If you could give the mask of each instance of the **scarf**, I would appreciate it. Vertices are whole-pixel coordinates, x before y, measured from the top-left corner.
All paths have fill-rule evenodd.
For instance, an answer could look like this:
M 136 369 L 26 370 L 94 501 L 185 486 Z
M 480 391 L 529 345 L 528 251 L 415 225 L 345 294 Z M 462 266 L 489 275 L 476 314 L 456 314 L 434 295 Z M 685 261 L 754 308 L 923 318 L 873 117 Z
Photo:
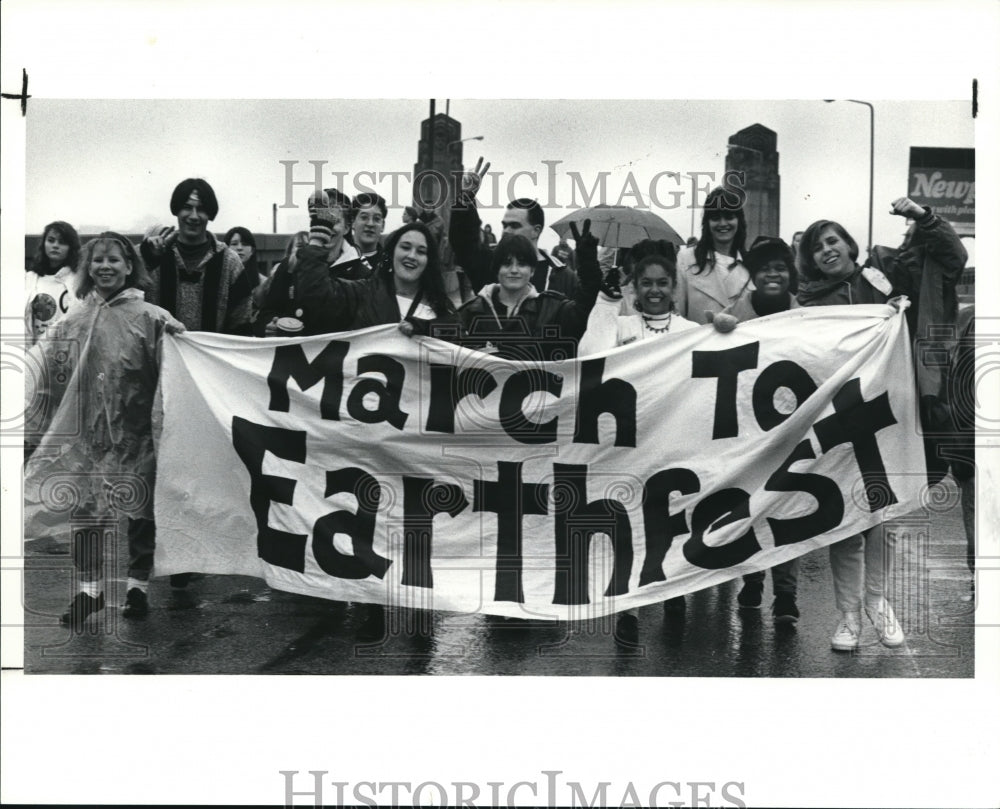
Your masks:
M 803 306 L 808 306 L 816 301 L 824 298 L 833 292 L 842 284 L 851 280 L 861 270 L 856 265 L 854 272 L 850 275 L 843 278 L 835 279 L 806 280 L 801 278 L 797 295 L 798 302 Z

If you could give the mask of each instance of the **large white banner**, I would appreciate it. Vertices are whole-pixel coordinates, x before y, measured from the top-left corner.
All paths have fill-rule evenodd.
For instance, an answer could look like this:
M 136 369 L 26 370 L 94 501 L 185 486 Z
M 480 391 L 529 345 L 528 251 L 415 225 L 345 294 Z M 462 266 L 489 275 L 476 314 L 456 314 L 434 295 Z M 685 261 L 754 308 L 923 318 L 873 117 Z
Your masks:
M 584 358 L 544 364 L 503 360 L 434 340 L 408 339 L 393 325 L 340 335 L 257 340 L 199 333 L 166 339 L 162 377 L 164 417 L 156 491 L 157 573 L 196 571 L 261 576 L 274 588 L 321 597 L 552 619 L 593 617 L 691 592 L 790 559 L 915 508 L 925 483 L 924 460 L 917 428 L 912 366 L 905 320 L 887 305 L 803 309 L 742 324 L 731 334 L 718 334 L 711 325 Z

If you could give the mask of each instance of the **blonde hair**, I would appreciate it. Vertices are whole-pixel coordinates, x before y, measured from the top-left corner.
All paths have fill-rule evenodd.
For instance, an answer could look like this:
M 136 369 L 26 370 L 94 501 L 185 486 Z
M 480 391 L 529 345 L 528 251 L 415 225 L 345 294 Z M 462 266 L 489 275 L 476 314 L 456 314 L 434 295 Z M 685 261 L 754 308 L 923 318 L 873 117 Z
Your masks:
M 81 252 L 77 270 L 80 281 L 76 297 L 85 298 L 95 286 L 89 272 L 97 247 L 112 244 L 117 246 L 121 252 L 123 257 L 130 267 L 131 272 L 126 278 L 123 287 L 133 287 L 144 289 L 151 285 L 151 279 L 139 254 L 134 245 L 125 237 L 118 233 L 110 231 L 105 231 L 85 244 Z

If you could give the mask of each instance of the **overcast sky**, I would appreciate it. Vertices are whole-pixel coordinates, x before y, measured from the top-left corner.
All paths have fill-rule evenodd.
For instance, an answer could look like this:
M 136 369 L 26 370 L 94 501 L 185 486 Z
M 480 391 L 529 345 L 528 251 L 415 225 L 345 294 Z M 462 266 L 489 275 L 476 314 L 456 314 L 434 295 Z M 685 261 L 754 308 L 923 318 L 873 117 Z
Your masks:
M 976 207 L 979 223 L 996 221 L 997 134 L 1000 130 L 998 5 L 990 0 L 825 2 L 726 0 L 545 3 L 537 0 L 348 3 L 331 0 L 143 0 L 6 0 L 1 4 L 3 93 L 18 93 L 23 69 L 31 75 L 27 126 L 12 99 L 2 105 L 3 313 L 19 337 L 23 298 L 23 238 L 54 218 L 127 230 L 150 221 L 169 221 L 169 193 L 180 178 L 199 174 L 213 182 L 222 204 L 215 230 L 237 224 L 270 231 L 272 203 L 284 201 L 282 160 L 328 160 L 331 171 L 411 171 L 428 95 L 450 96 L 464 136 L 485 136 L 465 150 L 468 165 L 480 149 L 500 172 L 543 171 L 542 159 L 594 179 L 603 170 L 624 181 L 630 167 L 642 186 L 659 171 L 722 171 L 727 137 L 754 122 L 776 130 L 782 181 L 781 235 L 786 238 L 818 217 L 839 219 L 863 243 L 868 217 L 868 109 L 853 103 L 823 104 L 822 98 L 863 98 L 876 104 L 875 242 L 898 244 L 903 223 L 887 214 L 889 200 L 904 194 L 909 146 L 972 146 L 971 79 L 980 78 L 977 172 L 988 181 Z M 4 616 L 5 796 L 13 800 L 210 802 L 281 801 L 281 769 L 330 771 L 327 779 L 520 780 L 549 767 L 594 780 L 743 780 L 754 805 L 991 805 L 997 745 L 997 644 L 978 644 L 975 683 L 929 678 L 917 681 L 634 678 L 231 678 L 33 678 L 18 675 L 16 622 Z M 981 541 L 988 555 L 997 545 L 996 455 L 987 438 L 979 451 Z M 5 455 L 4 556 L 14 561 L 22 554 L 17 486 L 20 446 Z M 146 736 L 156 739 L 155 755 L 121 758 L 126 705 L 154 705 Z M 988 270 L 977 278 L 977 309 L 986 339 L 995 342 L 1000 276 Z M 19 414 L 22 393 L 5 355 L 3 395 Z M 56 779 L 47 747 L 63 750 L 69 733 L 85 733 L 88 743 L 59 758 Z M 259 98 L 405 98 L 409 101 L 227 101 Z M 587 102 L 583 98 L 724 99 L 717 102 Z M 1000 263 L 994 239 L 980 244 L 980 265 L 993 271 Z M 690 230 L 690 210 L 660 211 L 683 236 Z M 566 103 L 461 100 L 509 98 L 574 98 Z M 15 581 L 1 596 L 19 613 L 21 590 Z M 830 778 L 831 764 L 847 755 L 848 778 Z M 286 232 L 302 223 L 298 213 L 277 223 Z M 788 767 L 789 738 L 802 754 Z M 912 649 L 908 661 L 916 672 L 924 665 Z M 734 713 L 749 731 L 731 732 Z M 808 606 L 829 613 L 830 602 Z
M 272 232 L 272 204 L 285 204 L 286 160 L 295 161 L 293 180 L 311 182 L 315 171 L 309 161 L 324 161 L 324 186 L 339 184 L 349 193 L 369 184 L 397 206 L 409 204 L 421 122 L 428 115 L 428 100 L 39 100 L 33 101 L 27 129 L 27 230 L 38 233 L 52 219 L 65 219 L 88 231 L 104 226 L 131 232 L 171 219 L 168 202 L 175 183 L 187 176 L 203 176 L 213 184 L 221 205 L 215 231 L 241 224 L 256 232 Z M 542 199 L 550 223 L 585 201 L 578 184 L 590 191 L 605 171 L 606 204 L 638 205 L 634 191 L 684 237 L 691 233 L 691 182 L 658 175 L 663 171 L 724 173 L 727 138 L 737 131 L 758 122 L 776 132 L 781 180 L 781 235 L 787 239 L 819 217 L 840 220 L 862 245 L 867 239 L 869 164 L 869 113 L 867 107 L 850 102 L 796 101 L 715 101 L 455 100 L 450 113 L 462 123 L 462 138 L 483 137 L 463 144 L 466 168 L 482 153 L 501 176 L 479 194 L 485 202 L 496 194 L 504 204 L 510 194 Z M 898 244 L 903 221 L 888 214 L 890 200 L 905 194 L 910 146 L 971 147 L 975 143 L 969 102 L 908 102 L 875 100 L 875 243 Z M 302 228 L 305 210 L 278 209 L 278 233 Z M 503 212 L 497 207 L 482 214 L 497 229 Z M 310 189 L 294 186 L 293 201 L 303 206 Z M 400 224 L 400 206 L 389 213 L 389 228 Z M 548 227 L 540 242 L 546 247 L 558 239 Z

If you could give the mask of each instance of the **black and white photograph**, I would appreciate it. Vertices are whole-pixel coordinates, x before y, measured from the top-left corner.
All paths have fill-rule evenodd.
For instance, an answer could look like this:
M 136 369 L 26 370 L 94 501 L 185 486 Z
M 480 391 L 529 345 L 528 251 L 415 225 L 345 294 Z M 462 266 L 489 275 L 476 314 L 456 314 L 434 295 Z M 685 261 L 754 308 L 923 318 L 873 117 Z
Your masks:
M 27 198 L 31 372 L 25 477 L 26 605 L 39 619 L 25 637 L 26 670 L 51 673 L 500 674 L 833 677 L 973 677 L 973 442 L 939 413 L 975 399 L 963 345 L 974 341 L 975 153 L 968 103 L 880 102 L 877 152 L 873 101 L 375 101 L 35 101 L 27 135 Z M 810 306 L 883 305 L 860 333 L 802 317 Z M 94 208 L 94 189 L 118 171 L 135 176 L 130 191 Z M 374 114 L 387 128 L 376 144 L 350 138 Z M 827 436 L 836 421 L 872 423 L 866 435 Z M 391 326 L 360 341 L 322 337 L 375 326 Z M 779 329 L 748 332 L 734 324 L 767 316 Z M 852 384 L 866 393 L 853 405 L 836 403 Z M 516 138 L 524 126 L 549 134 L 532 144 Z M 790 420 L 806 398 L 830 402 Z M 678 349 L 651 358 L 652 336 Z M 896 332 L 913 343 L 913 376 Z M 568 362 L 624 349 L 574 370 Z M 280 458 L 300 465 L 295 471 L 268 471 Z M 488 449 L 500 459 L 490 466 L 471 460 Z M 518 388 L 559 401 L 531 402 Z M 87 158 L 99 138 L 108 156 Z
M 979 729 L 997 718 L 996 310 L 995 245 L 975 238 L 995 209 L 996 54 L 945 65 L 934 50 L 895 62 L 879 48 L 843 51 L 872 62 L 841 75 L 805 42 L 825 25 L 831 47 L 849 26 L 814 9 L 786 29 L 762 24 L 782 3 L 732 4 L 733 15 L 756 24 L 726 68 L 724 51 L 694 47 L 655 59 L 627 39 L 606 38 L 670 15 L 631 3 L 605 33 L 539 3 L 501 6 L 551 22 L 571 38 L 531 66 L 493 42 L 449 62 L 440 31 L 431 55 L 402 53 L 434 8 L 465 28 L 490 14 L 449 5 L 391 6 L 384 47 L 362 48 L 360 27 L 329 31 L 345 48 L 310 73 L 324 40 L 308 23 L 337 17 L 316 4 L 300 3 L 286 43 L 262 7 L 220 3 L 162 22 L 153 3 L 94 34 L 115 70 L 70 36 L 63 54 L 6 45 L 3 66 L 3 593 L 4 759 L 3 800 L 17 802 L 261 802 L 291 805 L 993 805 L 984 765 L 997 745 Z M 773 57 L 741 76 L 761 48 L 809 54 L 801 75 L 785 75 Z M 63 759 L 90 739 L 117 753 L 121 784 L 99 775 L 101 752 Z M 49 782 L 33 756 L 48 745 L 77 784 Z M 886 32 L 920 4 L 874 4 L 873 17 Z M 53 1 L 60 36 L 83 15 Z M 662 45 L 710 20 L 707 4 Z M 15 2 L 4 23 L 46 18 Z M 780 762 L 797 747 L 807 762 L 791 775 Z M 625 752 L 606 760 L 609 730 Z M 997 13 L 969 3 L 995 31 Z M 134 706 L 155 706 L 137 728 Z

